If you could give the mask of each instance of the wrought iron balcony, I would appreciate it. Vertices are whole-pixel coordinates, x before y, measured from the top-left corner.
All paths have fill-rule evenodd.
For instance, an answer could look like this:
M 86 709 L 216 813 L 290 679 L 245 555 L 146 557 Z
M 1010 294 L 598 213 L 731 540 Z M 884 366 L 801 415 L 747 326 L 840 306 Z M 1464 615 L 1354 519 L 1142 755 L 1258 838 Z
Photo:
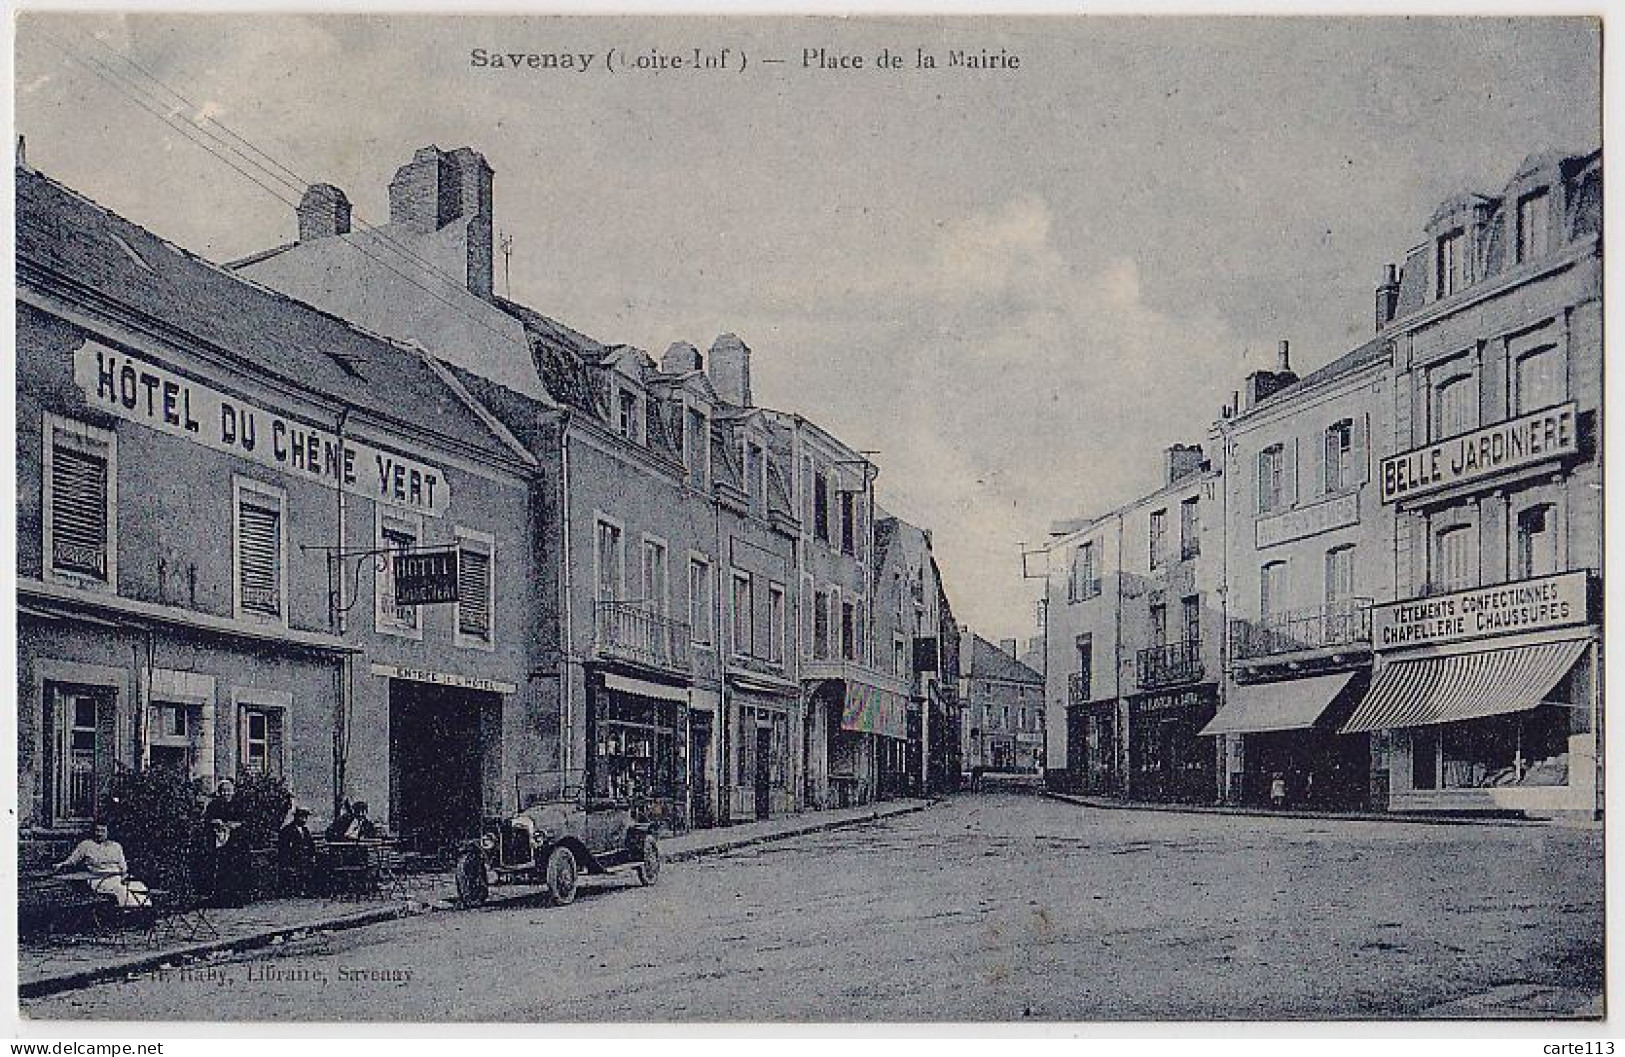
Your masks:
M 690 674 L 692 664 L 690 627 L 687 623 L 669 619 L 638 604 L 618 601 L 599 601 L 595 603 L 594 654 L 600 658 L 622 660 L 663 671 Z
M 1200 680 L 1204 672 L 1200 641 L 1193 639 L 1137 651 L 1137 667 L 1138 685 L 1143 689 L 1166 687 Z
M 1321 606 L 1283 612 L 1263 621 L 1234 620 L 1230 621 L 1231 657 L 1238 661 L 1310 651 L 1333 650 L 1340 648 L 1370 649 L 1372 599 L 1355 598 Z
M 1069 674 L 1067 678 L 1068 690 L 1068 702 L 1072 705 L 1082 704 L 1088 701 L 1090 697 L 1090 680 L 1085 677 L 1083 672 Z

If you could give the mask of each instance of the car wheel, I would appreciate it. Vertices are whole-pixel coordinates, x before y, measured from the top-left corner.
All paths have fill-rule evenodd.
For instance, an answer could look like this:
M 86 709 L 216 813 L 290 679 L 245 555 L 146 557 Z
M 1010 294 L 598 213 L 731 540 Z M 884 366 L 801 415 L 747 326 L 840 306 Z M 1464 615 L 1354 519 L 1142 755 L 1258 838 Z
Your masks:
M 545 872 L 547 889 L 555 905 L 567 905 L 574 901 L 577 889 L 577 866 L 573 855 L 567 847 L 557 847 L 550 854 L 546 864 Z
M 662 863 L 661 856 L 655 836 L 650 835 L 645 837 L 642 846 L 642 857 L 636 869 L 638 878 L 641 884 L 645 886 L 651 886 L 655 884 L 659 876 Z
M 460 904 L 465 907 L 475 907 L 483 904 L 487 899 L 489 889 L 485 863 L 482 856 L 478 852 L 471 850 L 463 853 L 458 859 L 455 870 L 455 881 Z

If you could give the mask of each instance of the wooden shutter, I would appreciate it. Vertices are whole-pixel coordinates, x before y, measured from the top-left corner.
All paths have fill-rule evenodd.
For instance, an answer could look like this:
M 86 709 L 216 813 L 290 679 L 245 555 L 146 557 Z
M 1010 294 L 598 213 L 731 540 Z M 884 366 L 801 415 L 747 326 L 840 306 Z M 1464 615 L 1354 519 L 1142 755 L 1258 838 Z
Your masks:
M 117 736 L 118 714 L 116 698 L 111 694 L 102 694 L 96 698 L 96 740 L 93 765 L 94 793 L 92 816 L 98 815 L 107 801 L 117 758 Z
M 281 779 L 284 775 L 284 751 L 283 742 L 284 710 L 280 708 L 266 709 L 267 773 Z
M 1369 424 L 1369 415 L 1365 411 L 1352 416 L 1351 459 L 1353 474 L 1352 484 L 1363 484 L 1370 479 Z
M 104 456 L 72 447 L 56 445 L 52 453 L 52 568 L 106 579 L 107 574 L 107 462 Z
M 1271 461 L 1272 449 L 1267 448 L 1258 453 L 1255 480 L 1255 501 L 1254 508 L 1256 513 L 1264 513 L 1268 511 L 1269 482 L 1271 475 Z
M 281 614 L 281 518 L 280 511 L 245 500 L 240 505 L 238 522 L 239 540 L 239 589 L 242 608 L 275 616 Z
M 1282 498 L 1283 507 L 1290 508 L 1297 504 L 1299 493 L 1299 441 L 1297 437 L 1293 437 L 1290 443 L 1283 446 L 1283 464 L 1282 475 L 1283 479 Z
M 489 638 L 491 626 L 491 559 L 489 554 L 464 548 L 459 555 L 458 574 L 458 625 L 460 633 L 480 638 Z

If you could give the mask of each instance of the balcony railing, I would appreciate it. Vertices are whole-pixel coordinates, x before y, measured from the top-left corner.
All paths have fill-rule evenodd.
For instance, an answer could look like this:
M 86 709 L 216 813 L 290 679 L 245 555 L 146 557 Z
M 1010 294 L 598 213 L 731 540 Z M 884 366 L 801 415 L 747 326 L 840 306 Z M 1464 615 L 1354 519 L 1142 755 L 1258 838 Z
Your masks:
M 634 603 L 614 601 L 598 601 L 595 606 L 594 652 L 602 658 L 623 660 L 668 672 L 689 673 L 691 668 L 691 632 L 688 623 L 669 619 Z
M 1204 672 L 1200 640 L 1188 640 L 1157 647 L 1139 650 L 1136 658 L 1139 687 L 1146 689 L 1171 686 L 1200 680 Z
M 1082 672 L 1069 674 L 1067 679 L 1068 689 L 1068 702 L 1072 705 L 1082 704 L 1088 701 L 1090 696 L 1090 681 Z
M 1241 660 L 1342 647 L 1369 648 L 1371 637 L 1371 598 L 1355 598 L 1321 606 L 1284 612 L 1264 621 L 1232 620 L 1230 626 L 1232 659 Z

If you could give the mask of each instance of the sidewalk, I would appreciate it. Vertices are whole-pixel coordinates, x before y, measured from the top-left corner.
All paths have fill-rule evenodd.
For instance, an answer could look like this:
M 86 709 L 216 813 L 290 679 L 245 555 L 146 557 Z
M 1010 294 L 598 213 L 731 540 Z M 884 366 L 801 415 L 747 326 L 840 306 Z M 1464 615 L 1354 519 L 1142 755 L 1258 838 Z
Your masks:
M 1602 829 L 1601 821 L 1579 820 L 1551 820 L 1501 815 L 1377 812 L 1282 809 L 1225 805 L 1201 805 L 1122 800 L 1111 798 L 1044 791 L 1041 795 L 1059 801 L 1097 809 L 1325 820 L 1403 823 L 1430 825 L 1457 825 L 1533 827 L 1565 826 Z
M 150 946 L 138 935 L 130 935 L 122 947 L 108 940 L 81 937 L 71 944 L 33 940 L 19 942 L 17 969 L 19 998 L 37 997 L 162 968 L 183 968 L 190 964 L 222 958 L 234 952 L 278 945 L 316 931 L 340 931 L 412 915 L 455 909 L 455 886 L 449 873 L 415 876 L 408 898 L 343 899 L 295 898 L 266 900 L 246 907 L 210 910 L 207 917 L 216 934 L 199 937 L 163 936 Z M 795 836 L 854 825 L 923 810 L 933 801 L 909 799 L 867 805 L 857 808 L 816 811 L 722 828 L 699 830 L 661 840 L 662 856 L 668 862 L 677 862 Z M 535 889 L 493 890 L 491 903 L 534 896 Z

